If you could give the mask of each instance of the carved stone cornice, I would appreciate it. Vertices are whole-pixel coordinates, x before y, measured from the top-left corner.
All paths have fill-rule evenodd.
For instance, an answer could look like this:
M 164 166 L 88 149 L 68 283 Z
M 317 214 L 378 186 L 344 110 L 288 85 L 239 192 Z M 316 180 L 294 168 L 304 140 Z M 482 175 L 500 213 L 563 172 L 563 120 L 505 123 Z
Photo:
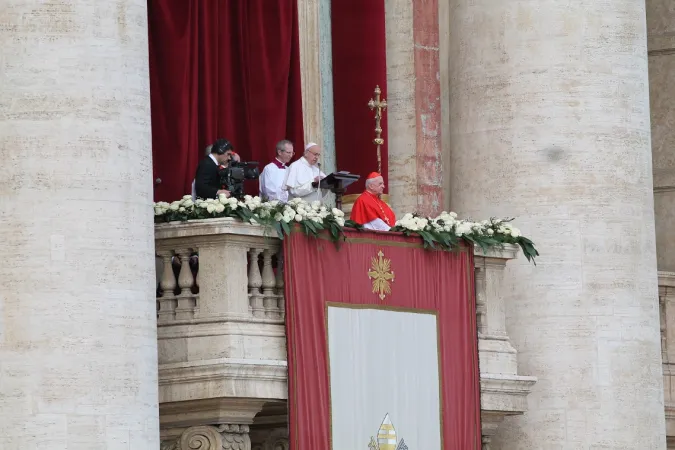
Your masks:
M 287 362 L 278 360 L 260 360 L 223 358 L 223 359 L 171 364 L 163 364 L 159 366 L 159 389 L 160 413 L 165 403 L 182 402 L 202 399 L 193 397 L 194 392 L 208 392 L 211 397 L 219 398 L 224 397 L 274 399 L 283 400 L 287 398 Z

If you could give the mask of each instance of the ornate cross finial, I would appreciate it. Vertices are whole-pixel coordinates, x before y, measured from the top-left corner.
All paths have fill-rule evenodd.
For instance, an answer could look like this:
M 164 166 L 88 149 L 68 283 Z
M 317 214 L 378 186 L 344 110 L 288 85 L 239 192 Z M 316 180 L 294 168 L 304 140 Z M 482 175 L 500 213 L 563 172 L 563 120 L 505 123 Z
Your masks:
M 383 112 L 387 107 L 387 103 L 385 99 L 380 99 L 381 91 L 378 85 L 374 91 L 374 100 L 372 97 L 368 103 L 369 108 L 375 111 L 375 137 L 372 142 L 377 146 L 378 173 L 382 174 L 381 165 L 381 147 L 384 143 L 384 140 L 381 136 L 382 132 L 381 121 Z

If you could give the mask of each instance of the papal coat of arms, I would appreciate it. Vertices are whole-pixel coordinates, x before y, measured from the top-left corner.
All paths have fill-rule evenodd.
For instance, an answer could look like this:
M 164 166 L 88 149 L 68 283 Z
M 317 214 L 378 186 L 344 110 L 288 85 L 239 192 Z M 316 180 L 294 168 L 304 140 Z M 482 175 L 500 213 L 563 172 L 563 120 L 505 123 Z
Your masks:
M 409 450 L 403 439 L 399 441 L 397 439 L 396 431 L 391 421 L 388 413 L 387 413 L 378 431 L 377 440 L 372 436 L 368 448 L 370 450 Z

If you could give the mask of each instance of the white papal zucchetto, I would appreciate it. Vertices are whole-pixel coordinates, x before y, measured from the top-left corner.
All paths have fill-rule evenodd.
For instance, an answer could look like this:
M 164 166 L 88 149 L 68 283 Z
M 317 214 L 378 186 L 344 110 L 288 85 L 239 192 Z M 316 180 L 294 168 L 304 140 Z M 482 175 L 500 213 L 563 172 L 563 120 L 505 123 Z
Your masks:
M 313 142 L 311 142 L 309 143 L 305 146 L 305 151 L 306 151 L 312 147 L 315 146 L 319 145 Z

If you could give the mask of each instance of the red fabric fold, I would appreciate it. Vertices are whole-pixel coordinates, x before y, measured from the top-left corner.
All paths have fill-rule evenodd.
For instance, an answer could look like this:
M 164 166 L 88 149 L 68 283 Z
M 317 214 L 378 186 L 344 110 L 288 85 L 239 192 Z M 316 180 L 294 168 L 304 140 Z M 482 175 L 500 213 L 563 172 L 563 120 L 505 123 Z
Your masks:
M 367 101 L 373 97 L 376 84 L 382 89 L 381 99 L 387 99 L 386 34 L 385 25 L 385 0 L 332 0 L 331 5 L 333 89 L 334 95 L 334 115 L 336 159 L 338 169 L 345 170 L 362 175 L 361 179 L 347 188 L 348 193 L 357 193 L 365 188 L 365 175 L 377 169 L 377 158 L 376 147 L 373 143 L 375 123 L 374 112 L 368 108 Z M 388 162 L 387 113 L 384 111 L 381 125 L 384 144 L 381 149 L 382 157 L 382 173 L 386 187 L 388 185 Z
M 155 200 L 174 200 L 190 192 L 197 163 L 204 155 L 205 147 L 217 138 L 228 138 L 244 161 L 260 161 L 260 169 L 274 158 L 274 144 L 285 137 L 302 147 L 303 143 L 302 109 L 297 8 L 296 0 L 221 0 L 215 1 L 193 0 L 148 0 L 153 167 L 154 178 L 161 178 L 161 184 L 155 186 Z M 248 182 L 247 191 L 255 193 L 258 183 Z
M 466 246 L 454 252 L 424 250 L 419 239 L 406 237 L 396 233 L 347 232 L 347 240 L 338 251 L 328 239 L 314 239 L 296 231 L 284 241 L 286 310 L 288 344 L 290 449 L 295 450 L 332 449 L 331 392 L 327 316 L 329 306 L 339 303 L 358 308 L 384 308 L 403 311 L 419 310 L 437 314 L 439 355 L 442 448 L 446 450 L 479 450 L 481 446 L 480 402 L 473 257 L 472 249 Z M 390 262 L 390 269 L 395 275 L 390 294 L 381 299 L 373 290 L 372 280 L 367 276 L 374 258 L 378 258 L 380 251 Z M 354 367 L 360 376 L 367 377 L 381 375 L 367 373 L 363 367 Z M 369 398 L 359 398 L 360 403 L 367 403 Z M 367 448 L 368 441 L 358 448 Z

